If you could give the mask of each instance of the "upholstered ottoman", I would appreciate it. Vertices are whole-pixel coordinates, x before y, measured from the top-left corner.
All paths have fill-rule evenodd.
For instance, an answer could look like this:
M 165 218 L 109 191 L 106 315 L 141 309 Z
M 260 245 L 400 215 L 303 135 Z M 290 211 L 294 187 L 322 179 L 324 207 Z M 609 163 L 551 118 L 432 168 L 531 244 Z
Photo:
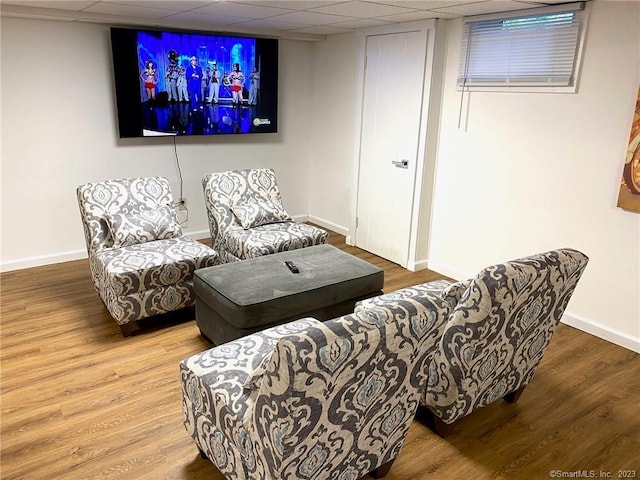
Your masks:
M 194 277 L 194 285 L 196 296 L 196 321 L 201 333 L 213 343 L 218 345 L 270 327 L 303 317 L 313 317 L 322 321 L 351 313 L 356 302 L 382 293 L 384 278 L 383 270 L 329 245 L 319 245 L 196 270 Z M 285 265 L 286 261 L 293 262 L 300 272 L 295 274 Z

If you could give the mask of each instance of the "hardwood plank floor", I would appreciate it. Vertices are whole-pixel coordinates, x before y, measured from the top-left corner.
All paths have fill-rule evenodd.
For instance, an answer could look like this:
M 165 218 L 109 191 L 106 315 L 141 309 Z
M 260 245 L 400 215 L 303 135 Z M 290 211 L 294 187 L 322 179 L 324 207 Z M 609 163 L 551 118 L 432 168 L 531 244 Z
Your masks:
M 2 273 L 0 301 L 1 416 L 0 475 L 4 480 L 83 479 L 224 480 L 212 464 L 200 458 L 182 423 L 178 365 L 180 360 L 210 347 L 200 336 L 191 312 L 177 315 L 132 337 L 123 338 L 93 289 L 86 260 Z M 404 448 L 386 478 L 392 480 L 462 479 L 545 479 L 556 473 L 590 470 L 611 472 L 611 478 L 619 478 L 619 470 L 631 470 L 640 477 L 640 355 L 561 324 L 535 377 L 517 403 L 497 402 L 462 420 L 446 440 L 439 438 L 419 419 L 414 421 Z M 427 270 L 413 273 L 364 251 L 344 245 L 344 237 L 332 233 L 329 242 L 386 270 L 385 292 L 443 277 Z

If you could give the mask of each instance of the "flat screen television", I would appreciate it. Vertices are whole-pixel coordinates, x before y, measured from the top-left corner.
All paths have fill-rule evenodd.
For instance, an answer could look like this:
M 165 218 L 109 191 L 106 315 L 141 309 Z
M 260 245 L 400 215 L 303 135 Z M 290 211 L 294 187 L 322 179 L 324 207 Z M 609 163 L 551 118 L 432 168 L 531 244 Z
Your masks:
M 269 133 L 277 132 L 278 78 L 278 40 L 196 32 L 111 28 L 111 39 L 119 132 L 120 138 L 178 135 L 207 135 Z

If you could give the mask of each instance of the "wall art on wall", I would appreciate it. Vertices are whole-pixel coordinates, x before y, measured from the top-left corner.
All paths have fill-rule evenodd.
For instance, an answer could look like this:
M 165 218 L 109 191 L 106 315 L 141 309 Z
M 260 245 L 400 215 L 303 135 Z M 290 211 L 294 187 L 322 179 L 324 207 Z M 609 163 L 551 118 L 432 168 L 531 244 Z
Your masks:
M 640 213 L 640 87 L 639 89 L 631 129 L 625 161 L 620 189 L 617 206 L 624 209 Z

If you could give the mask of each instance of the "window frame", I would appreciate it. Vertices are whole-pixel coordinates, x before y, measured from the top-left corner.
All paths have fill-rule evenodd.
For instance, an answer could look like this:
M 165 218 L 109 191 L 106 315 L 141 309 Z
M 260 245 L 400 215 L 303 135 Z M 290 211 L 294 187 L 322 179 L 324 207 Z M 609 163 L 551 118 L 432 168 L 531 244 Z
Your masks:
M 456 73 L 456 87 L 458 91 L 467 91 L 472 92 L 476 91 L 495 92 L 528 93 L 577 93 L 579 88 L 587 26 L 590 7 L 588 1 L 553 6 L 505 12 L 494 14 L 472 16 L 463 18 L 463 22 L 459 52 L 460 56 Z M 562 86 L 545 84 L 541 82 L 537 85 L 520 85 L 516 83 L 510 84 L 502 81 L 493 83 L 489 82 L 482 84 L 466 84 L 465 74 L 462 70 L 465 66 L 467 52 L 465 48 L 465 36 L 468 31 L 465 24 L 495 20 L 516 20 L 525 17 L 551 15 L 579 11 L 582 17 L 576 47 L 575 58 L 572 71 L 573 81 L 571 85 Z M 458 81 L 462 76 L 463 82 Z

